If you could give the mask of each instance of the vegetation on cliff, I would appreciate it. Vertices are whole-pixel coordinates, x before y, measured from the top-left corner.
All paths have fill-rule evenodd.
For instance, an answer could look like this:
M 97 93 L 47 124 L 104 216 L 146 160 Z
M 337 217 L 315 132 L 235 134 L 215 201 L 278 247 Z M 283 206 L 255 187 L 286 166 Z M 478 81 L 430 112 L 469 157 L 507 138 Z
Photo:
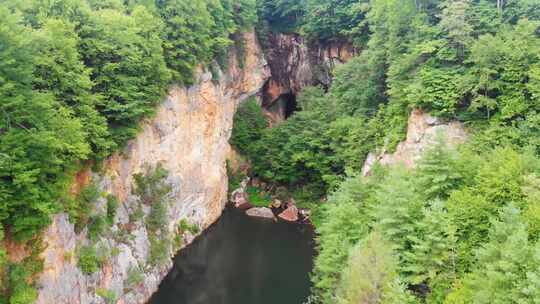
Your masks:
M 137 133 L 140 120 L 153 114 L 155 108 L 171 81 L 187 84 L 192 83 L 194 70 L 197 64 L 213 64 L 212 59 L 226 56 L 226 52 L 233 43 L 232 36 L 253 24 L 256 18 L 254 1 L 209 0 L 193 1 L 93 1 L 78 0 L 36 1 L 0 1 L 0 62 L 1 87 L 0 158 L 0 220 L 12 236 L 21 240 L 28 239 L 49 223 L 51 215 L 63 209 L 60 198 L 69 184 L 72 172 L 84 161 L 102 159 L 122 146 Z
M 66 210 L 79 230 L 88 227 L 90 238 L 96 238 L 110 223 L 118 203 L 112 196 L 107 199 L 107 214 L 102 217 L 90 217 L 89 206 L 93 203 L 90 189 L 77 198 L 67 193 L 74 173 L 83 165 L 93 162 L 97 164 L 136 135 L 140 120 L 150 117 L 172 83 L 187 85 L 192 83 L 196 67 L 200 65 L 210 66 L 219 63 L 225 68 L 228 50 L 235 45 L 234 39 L 241 39 L 240 33 L 253 25 L 256 19 L 255 0 L 140 1 L 46 0 L 0 1 L 0 238 L 27 242 L 34 239 L 50 222 L 53 214 Z M 24 264 L 7 263 L 4 250 L 0 247 L 0 303 L 30 303 L 36 294 L 33 288 L 35 271 L 26 270 Z M 91 272 L 96 264 L 90 249 L 79 252 L 87 258 L 85 269 Z
M 306 88 L 298 100 L 301 110 L 279 125 L 261 132 L 260 140 L 251 143 L 253 174 L 273 183 L 287 186 L 294 191 L 311 194 L 312 203 L 328 196 L 316 209 L 319 251 L 312 276 L 314 287 L 311 303 L 535 303 L 540 289 L 539 232 L 540 120 L 540 2 L 534 1 L 454 0 L 405 1 L 389 0 L 357 1 L 268 1 L 259 2 L 259 12 L 269 26 L 285 20 L 294 20 L 286 31 L 296 31 L 323 43 L 329 39 L 349 40 L 362 49 L 358 57 L 336 69 L 333 84 L 327 91 L 317 88 Z M 404 136 L 407 118 L 411 110 L 418 107 L 444 120 L 462 121 L 472 133 L 469 142 L 456 150 L 446 147 L 443 140 L 425 154 L 415 170 L 398 167 L 374 169 L 369 177 L 359 177 L 359 170 L 368 152 L 384 147 L 391 151 Z M 337 16 L 331 32 L 327 30 L 325 16 Z M 276 31 L 285 30 L 274 25 Z
M 192 84 L 195 66 L 221 64 L 238 33 L 255 23 L 257 10 L 262 28 L 304 34 L 312 43 L 349 42 L 361 49 L 360 56 L 336 69 L 333 85 L 327 90 L 307 87 L 297 99 L 301 110 L 275 128 L 265 129 L 264 117 L 254 102 L 248 102 L 238 111 L 232 142 L 252 161 L 252 173 L 269 182 L 286 187 L 310 202 L 327 201 L 315 210 L 319 249 L 312 278 L 314 303 L 532 303 L 540 297 L 540 2 L 533 0 L 262 0 L 131 1 L 58 0 L 0 1 L 0 239 L 31 240 L 30 255 L 19 263 L 10 263 L 0 245 L 0 303 L 31 303 L 37 296 L 33 279 L 41 270 L 38 255 L 41 248 L 38 233 L 57 211 L 67 211 L 79 230 L 87 226 L 91 241 L 101 234 L 113 218 L 117 203 L 109 196 L 105 215 L 91 217 L 86 208 L 99 194 L 91 184 L 76 200 L 66 193 L 74 171 L 85 161 L 103 159 L 135 136 L 139 121 L 150 116 L 170 83 Z M 443 119 L 463 121 L 472 132 L 470 141 L 456 152 L 441 144 L 428 151 L 416 169 L 378 168 L 368 177 L 357 176 L 367 153 L 381 147 L 391 151 L 404 136 L 408 113 L 418 107 Z M 163 171 L 158 168 L 136 178 L 136 190 L 142 202 L 153 201 L 145 226 L 157 236 L 151 239 L 151 265 L 161 265 L 171 247 L 181 245 L 183 231 L 198 232 L 198 227 L 183 221 L 177 229 L 176 239 L 167 234 L 163 220 L 167 211 Z M 78 250 L 80 268 L 88 274 L 98 270 L 105 258 L 92 243 Z M 104 289 L 103 298 L 116 298 Z M 131 281 L 138 281 L 136 268 Z

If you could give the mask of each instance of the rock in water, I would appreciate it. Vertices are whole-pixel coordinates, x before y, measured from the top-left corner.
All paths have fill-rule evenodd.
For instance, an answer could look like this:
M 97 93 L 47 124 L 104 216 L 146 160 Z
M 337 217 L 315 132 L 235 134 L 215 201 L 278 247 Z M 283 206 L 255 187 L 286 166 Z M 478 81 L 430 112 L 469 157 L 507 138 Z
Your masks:
M 249 216 L 266 218 L 270 219 L 274 219 L 275 218 L 273 213 L 271 210 L 271 209 L 264 207 L 259 207 L 257 208 L 252 208 L 246 211 L 246 214 Z
M 286 210 L 285 210 L 277 216 L 285 221 L 294 222 L 298 221 L 298 208 L 293 204 L 289 204 Z
M 234 207 L 240 209 L 245 210 L 249 209 L 253 207 L 249 202 L 247 193 L 241 189 L 236 189 L 231 195 L 231 201 L 234 205 Z
M 248 195 L 246 191 L 247 187 L 247 185 L 249 182 L 249 178 L 245 178 L 241 183 L 240 187 L 232 192 L 231 197 L 231 201 L 234 205 L 234 207 L 242 210 L 246 210 L 251 208 L 254 206 L 249 202 L 249 198 Z

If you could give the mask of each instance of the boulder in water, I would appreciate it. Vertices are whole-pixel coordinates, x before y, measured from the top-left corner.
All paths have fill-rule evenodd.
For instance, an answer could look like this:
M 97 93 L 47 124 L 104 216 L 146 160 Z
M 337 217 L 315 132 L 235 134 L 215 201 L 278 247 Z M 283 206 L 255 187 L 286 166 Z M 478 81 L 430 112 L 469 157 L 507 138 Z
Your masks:
M 231 197 L 231 202 L 233 203 L 234 207 L 240 209 L 245 210 L 249 209 L 253 207 L 254 206 L 250 204 L 248 195 L 246 191 L 248 182 L 249 182 L 249 178 L 245 178 L 241 183 L 240 187 L 232 192 Z
M 250 204 L 247 193 L 240 188 L 236 190 L 231 194 L 231 201 L 234 205 L 234 207 L 239 209 L 246 210 L 254 207 Z
M 285 210 L 277 216 L 285 221 L 294 222 L 298 221 L 298 208 L 293 204 L 289 204 L 286 210 Z
M 252 208 L 246 211 L 246 214 L 249 216 L 256 217 L 260 217 L 264 218 L 273 219 L 275 218 L 273 213 L 271 210 L 271 209 L 264 207 L 259 207 L 255 208 Z

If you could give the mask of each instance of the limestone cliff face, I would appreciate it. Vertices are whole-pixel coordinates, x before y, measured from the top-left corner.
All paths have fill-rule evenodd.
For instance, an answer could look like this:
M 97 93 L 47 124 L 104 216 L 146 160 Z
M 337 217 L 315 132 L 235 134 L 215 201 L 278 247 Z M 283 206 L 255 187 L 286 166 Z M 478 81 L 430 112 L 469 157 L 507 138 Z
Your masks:
M 134 213 L 140 203 L 132 193 L 133 174 L 142 172 L 147 165 L 154 166 L 160 162 L 169 173 L 167 181 L 172 187 L 170 198 L 171 203 L 167 220 L 171 233 L 183 218 L 204 229 L 220 216 L 227 199 L 227 180 L 225 160 L 230 148 L 228 143 L 236 107 L 242 100 L 258 92 L 269 76 L 269 71 L 255 35 L 252 31 L 245 34 L 246 44 L 244 68 L 240 68 L 233 53 L 230 59 L 230 68 L 221 74 L 218 81 L 214 81 L 211 73 L 200 71 L 196 84 L 190 87 L 173 87 L 159 108 L 154 118 L 142 123 L 142 131 L 122 152 L 114 155 L 103 163 L 104 173 L 97 174 L 86 171 L 80 172 L 76 179 L 78 184 L 87 183 L 90 177 L 97 182 L 101 191 L 115 195 L 121 202 L 110 235 L 119 236 L 128 232 L 128 237 L 102 237 L 95 246 L 113 253 L 99 272 L 85 276 L 77 266 L 76 250 L 89 242 L 85 231 L 76 233 L 66 214 L 58 214 L 43 236 L 47 247 L 42 254 L 44 261 L 44 270 L 39 279 L 39 304 L 76 304 L 105 303 L 104 299 L 95 294 L 99 290 L 113 291 L 120 303 L 144 303 L 156 289 L 172 265 L 172 261 L 160 267 L 148 267 L 149 239 L 148 233 L 142 221 L 130 222 L 130 214 Z M 128 271 L 135 267 L 144 270 L 144 281 L 134 286 L 127 286 Z M 104 208 L 105 200 L 100 198 L 94 209 Z M 185 236 L 184 244 L 190 243 L 192 236 Z M 145 206 L 143 212 L 149 214 L 149 208 Z
M 402 164 L 409 168 L 414 167 L 417 161 L 421 158 L 424 151 L 435 144 L 439 136 L 441 135 L 447 145 L 454 146 L 467 140 L 467 133 L 462 124 L 456 121 L 448 122 L 444 122 L 437 118 L 420 110 L 413 110 L 409 118 L 406 140 L 400 143 L 394 153 L 389 153 L 384 150 L 378 153 L 374 152 L 369 154 L 362 168 L 362 174 L 366 176 L 376 163 L 383 165 L 389 165 Z
M 263 100 L 263 106 L 268 110 L 268 114 L 273 121 L 280 121 L 285 118 L 286 106 L 280 98 L 284 95 L 290 94 L 295 95 L 305 87 L 311 85 L 321 85 L 325 87 L 329 87 L 331 80 L 331 73 L 334 67 L 345 62 L 356 55 L 356 50 L 349 42 L 333 42 L 322 45 L 323 44 L 310 43 L 300 35 L 296 34 L 268 33 L 264 38 L 266 47 L 265 49 L 272 76 L 265 86 Z

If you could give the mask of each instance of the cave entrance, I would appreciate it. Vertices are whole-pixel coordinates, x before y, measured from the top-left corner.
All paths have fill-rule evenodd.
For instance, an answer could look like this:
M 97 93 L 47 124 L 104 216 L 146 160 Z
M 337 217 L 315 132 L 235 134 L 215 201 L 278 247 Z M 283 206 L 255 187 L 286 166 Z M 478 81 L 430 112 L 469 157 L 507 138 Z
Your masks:
M 297 104 L 296 95 L 291 93 L 285 93 L 287 94 L 282 94 L 280 97 L 280 102 L 283 106 L 283 110 L 284 118 L 287 119 L 291 116 L 297 111 L 299 110 Z

